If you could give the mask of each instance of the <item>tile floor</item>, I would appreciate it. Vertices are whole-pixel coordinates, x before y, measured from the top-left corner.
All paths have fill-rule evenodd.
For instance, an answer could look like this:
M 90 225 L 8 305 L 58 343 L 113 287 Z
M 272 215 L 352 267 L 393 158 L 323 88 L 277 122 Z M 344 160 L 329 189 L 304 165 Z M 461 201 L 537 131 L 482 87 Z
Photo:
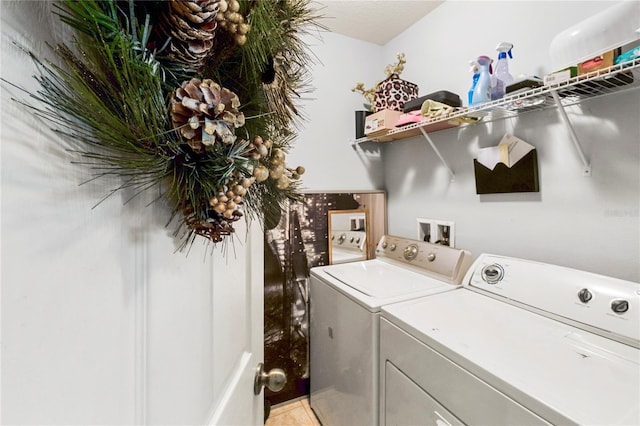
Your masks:
M 308 398 L 304 398 L 302 399 L 277 405 L 271 409 L 270 415 L 265 424 L 265 426 L 321 426 L 320 422 L 316 418 L 309 404 Z

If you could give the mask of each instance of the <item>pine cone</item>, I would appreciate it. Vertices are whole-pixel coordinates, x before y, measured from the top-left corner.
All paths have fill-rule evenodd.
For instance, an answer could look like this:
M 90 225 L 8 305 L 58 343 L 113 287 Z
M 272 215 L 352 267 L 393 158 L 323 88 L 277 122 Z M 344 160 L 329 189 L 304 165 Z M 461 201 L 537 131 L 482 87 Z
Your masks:
M 199 218 L 194 212 L 192 206 L 186 206 L 183 211 L 185 217 L 184 222 L 188 228 L 192 230 L 196 234 L 206 238 L 215 243 L 223 241 L 224 237 L 228 236 L 235 232 L 232 223 L 240 219 L 244 215 L 238 210 L 234 210 L 232 214 L 226 217 L 209 209 L 206 220 Z
M 163 41 L 171 37 L 166 58 L 171 62 L 183 64 L 190 69 L 197 70 L 204 64 L 213 46 L 213 41 L 217 24 L 216 17 L 220 8 L 220 0 L 172 0 L 165 3 L 166 11 L 161 14 L 157 28 L 156 37 Z
M 238 110 L 240 103 L 238 96 L 228 89 L 222 88 L 212 80 L 208 79 L 201 80 L 195 78 L 182 83 L 181 87 L 174 91 L 171 107 L 171 116 L 174 128 L 179 129 L 182 135 L 188 142 L 195 152 L 204 152 L 207 146 L 212 146 L 216 141 L 227 144 L 236 142 L 235 129 L 241 127 L 245 124 L 244 114 Z

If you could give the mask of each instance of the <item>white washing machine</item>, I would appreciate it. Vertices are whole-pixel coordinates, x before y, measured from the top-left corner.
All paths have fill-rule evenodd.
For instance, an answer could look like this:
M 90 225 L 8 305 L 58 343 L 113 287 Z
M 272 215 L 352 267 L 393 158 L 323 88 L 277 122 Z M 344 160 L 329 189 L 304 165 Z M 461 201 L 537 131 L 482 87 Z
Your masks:
M 384 307 L 380 319 L 381 425 L 448 425 L 471 424 L 498 425 L 576 424 L 591 425 L 639 425 L 640 419 L 640 284 L 553 265 L 486 254 L 480 256 L 469 270 L 461 287 L 453 291 Z
M 456 288 L 472 261 L 468 251 L 391 236 L 383 236 L 378 244 L 376 251 L 376 259 L 312 268 L 310 282 L 310 404 L 320 421 L 325 425 L 374 426 L 378 424 L 379 412 L 379 315 L 381 306 L 431 294 L 450 291 Z
M 332 264 L 346 263 L 361 260 L 365 260 L 367 257 L 367 240 L 366 231 L 337 230 L 332 233 L 330 244 L 330 257 Z

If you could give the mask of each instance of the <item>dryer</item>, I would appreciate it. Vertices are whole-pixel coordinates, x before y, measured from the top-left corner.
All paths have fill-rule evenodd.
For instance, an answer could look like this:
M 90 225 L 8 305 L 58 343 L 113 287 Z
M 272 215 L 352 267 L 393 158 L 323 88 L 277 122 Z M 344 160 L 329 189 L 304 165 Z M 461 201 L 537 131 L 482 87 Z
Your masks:
M 470 269 L 461 287 L 453 291 L 383 307 L 380 322 L 381 424 L 405 425 L 420 424 L 454 425 L 458 424 L 531 425 L 535 424 L 640 425 L 640 284 L 559 266 L 508 257 L 485 254 L 480 256 Z
M 377 425 L 379 417 L 379 314 L 382 306 L 432 294 L 450 291 L 458 286 L 471 263 L 469 252 L 444 246 L 392 236 L 383 236 L 376 247 L 376 259 L 311 268 L 310 285 L 310 404 L 320 421 L 326 425 Z

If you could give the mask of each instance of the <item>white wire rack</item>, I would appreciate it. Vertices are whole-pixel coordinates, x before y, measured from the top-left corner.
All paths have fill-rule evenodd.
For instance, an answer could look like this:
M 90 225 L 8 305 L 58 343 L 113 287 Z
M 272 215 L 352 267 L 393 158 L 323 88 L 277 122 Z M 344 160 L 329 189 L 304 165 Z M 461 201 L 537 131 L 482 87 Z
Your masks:
M 356 139 L 352 143 L 354 147 L 363 142 L 389 142 L 404 139 L 422 134 L 429 143 L 454 181 L 455 175 L 429 136 L 430 133 L 452 128 L 484 123 L 514 117 L 528 112 L 551 108 L 558 108 L 562 119 L 569 131 L 570 137 L 583 164 L 583 175 L 590 176 L 591 166 L 583 151 L 578 138 L 564 108 L 594 98 L 615 93 L 619 93 L 640 88 L 640 57 L 636 59 L 586 74 L 577 76 L 556 84 L 547 85 L 509 95 L 498 100 L 467 108 L 458 108 L 448 114 L 432 118 L 425 118 L 420 122 L 393 129 L 383 135 Z
M 585 100 L 605 95 L 636 89 L 640 87 L 640 58 L 621 64 L 575 77 L 563 82 L 544 86 L 506 96 L 501 99 L 468 108 L 460 108 L 449 114 L 429 119 L 425 118 L 422 122 L 410 124 L 391 130 L 382 136 L 358 138 L 352 143 L 371 142 L 386 142 L 398 140 L 426 133 L 430 133 L 451 128 L 493 121 L 513 117 L 528 112 L 557 107 L 563 107 L 579 103 Z

